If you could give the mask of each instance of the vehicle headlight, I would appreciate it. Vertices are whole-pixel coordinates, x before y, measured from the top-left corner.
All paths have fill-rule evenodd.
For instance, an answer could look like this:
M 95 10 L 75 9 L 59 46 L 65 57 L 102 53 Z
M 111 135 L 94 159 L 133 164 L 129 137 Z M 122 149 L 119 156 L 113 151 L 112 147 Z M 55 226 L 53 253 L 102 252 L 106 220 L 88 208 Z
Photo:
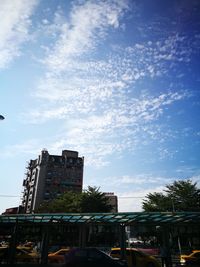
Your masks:
M 181 258 L 180 261 L 180 263 L 185 263 L 187 261 L 185 259 Z

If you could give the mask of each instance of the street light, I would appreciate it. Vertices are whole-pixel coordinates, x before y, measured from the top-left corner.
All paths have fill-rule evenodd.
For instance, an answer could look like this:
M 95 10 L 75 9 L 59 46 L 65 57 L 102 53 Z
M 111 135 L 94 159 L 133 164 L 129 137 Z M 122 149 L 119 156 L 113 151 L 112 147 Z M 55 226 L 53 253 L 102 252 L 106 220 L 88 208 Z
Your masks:
M 0 120 L 4 120 L 5 119 L 4 116 L 0 115 Z

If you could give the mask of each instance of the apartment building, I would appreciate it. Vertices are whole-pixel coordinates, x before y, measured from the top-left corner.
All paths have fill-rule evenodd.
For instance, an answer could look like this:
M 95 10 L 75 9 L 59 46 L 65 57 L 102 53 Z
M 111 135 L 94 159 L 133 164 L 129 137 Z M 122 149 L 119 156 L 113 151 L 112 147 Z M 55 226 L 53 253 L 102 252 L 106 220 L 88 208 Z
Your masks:
M 33 160 L 30 160 L 26 169 L 25 178 L 23 182 L 23 187 L 22 206 L 25 213 L 33 213 L 39 206 L 43 201 L 47 201 L 58 197 L 65 192 L 69 191 L 78 192 L 82 192 L 83 178 L 84 158 L 79 156 L 77 151 L 65 150 L 62 151 L 62 155 L 50 155 L 46 149 L 43 149 L 37 159 Z

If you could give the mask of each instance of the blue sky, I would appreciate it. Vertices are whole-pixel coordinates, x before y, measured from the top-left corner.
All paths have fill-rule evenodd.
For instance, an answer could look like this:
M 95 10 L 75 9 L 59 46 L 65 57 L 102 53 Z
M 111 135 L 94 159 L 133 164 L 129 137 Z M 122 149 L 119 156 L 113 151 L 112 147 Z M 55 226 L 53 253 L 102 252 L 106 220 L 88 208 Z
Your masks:
M 51 153 L 60 155 L 63 149 L 77 150 L 80 156 L 85 156 L 84 186 L 99 186 L 101 191 L 114 192 L 119 198 L 119 211 L 140 211 L 142 199 L 150 192 L 161 192 L 165 185 L 179 179 L 191 179 L 200 186 L 200 97 L 199 87 L 200 81 L 199 71 L 200 53 L 200 2 L 195 0 L 186 1 L 130 0 L 85 1 L 43 0 L 1 0 L 0 5 L 1 26 L 0 31 L 0 84 L 1 88 L 0 105 L 0 112 L 5 118 L 0 124 L 0 163 L 0 213 L 7 208 L 20 204 L 20 199 L 26 163 L 31 159 L 36 159 L 44 147 Z

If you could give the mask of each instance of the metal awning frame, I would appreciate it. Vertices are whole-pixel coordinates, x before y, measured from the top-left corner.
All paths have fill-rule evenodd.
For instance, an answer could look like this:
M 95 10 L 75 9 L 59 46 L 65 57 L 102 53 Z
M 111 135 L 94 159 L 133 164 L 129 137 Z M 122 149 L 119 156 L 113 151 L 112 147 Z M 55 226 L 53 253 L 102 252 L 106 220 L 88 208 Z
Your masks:
M 29 223 L 38 224 L 61 223 L 65 224 L 69 223 L 80 224 L 92 224 L 90 223 L 99 224 L 121 224 L 125 225 L 140 224 L 157 225 L 176 224 L 185 224 L 192 223 L 200 225 L 200 212 L 128 212 L 124 213 L 60 213 L 58 214 L 54 213 L 36 214 L 32 214 L 0 215 L 0 224 L 8 223 L 15 224 L 16 222 L 21 223 Z

